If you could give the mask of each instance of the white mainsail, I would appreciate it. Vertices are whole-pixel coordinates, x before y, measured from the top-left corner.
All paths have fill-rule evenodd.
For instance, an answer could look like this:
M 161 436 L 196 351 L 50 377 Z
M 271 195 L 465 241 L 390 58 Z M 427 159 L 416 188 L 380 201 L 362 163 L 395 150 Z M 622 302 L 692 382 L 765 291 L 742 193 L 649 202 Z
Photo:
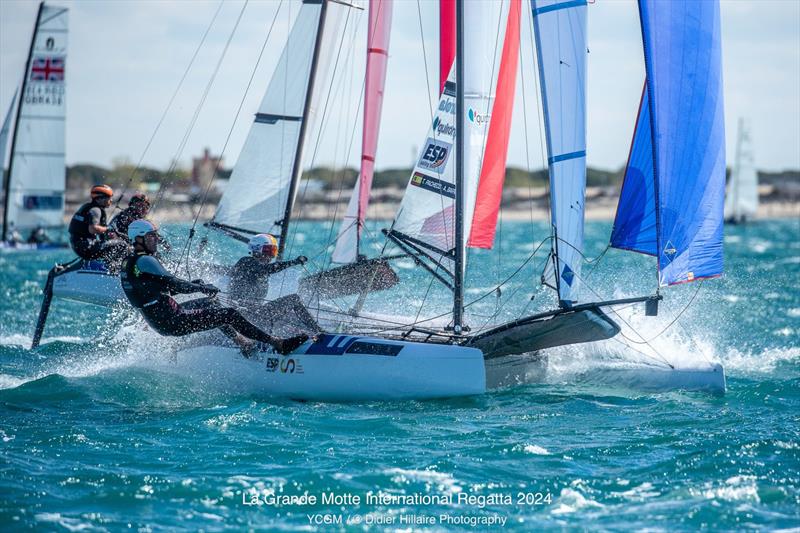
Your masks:
M 66 8 L 42 5 L 38 17 L 23 86 L 10 157 L 6 208 L 4 219 L 8 227 L 4 227 L 4 237 L 9 230 L 28 231 L 38 227 L 49 228 L 62 226 L 65 183 L 65 75 L 67 48 L 68 17 Z
M 586 111 L 587 11 L 586 2 L 576 2 L 572 0 L 533 0 L 532 5 L 545 123 L 550 183 L 551 220 L 553 235 L 553 261 L 549 261 L 544 277 L 558 289 L 560 303 L 568 306 L 576 301 L 579 289 L 583 246 L 585 186 L 586 180 Z
M 440 98 L 435 115 L 402 201 L 392 228 L 393 235 L 422 249 L 438 263 L 444 258 L 449 259 L 442 266 L 452 271 L 452 254 L 457 246 L 465 247 L 465 242 L 455 243 L 455 203 L 456 199 L 455 174 L 456 158 L 463 157 L 464 179 L 463 235 L 469 235 L 472 222 L 476 191 L 488 132 L 496 79 L 499 69 L 499 44 L 503 42 L 504 21 L 508 11 L 508 2 L 465 2 L 463 7 L 464 27 L 469 29 L 469 38 L 464 40 L 464 115 L 459 122 L 464 136 L 464 154 L 457 154 L 455 149 L 456 105 L 455 62 Z
M 735 165 L 732 170 L 724 207 L 724 219 L 739 222 L 755 217 L 758 207 L 758 180 L 754 160 L 749 124 L 741 117 L 739 123 Z
M 295 172 L 296 157 L 305 140 L 300 138 L 303 119 L 312 124 L 326 85 L 322 83 L 315 84 L 308 115 L 304 118 L 304 108 L 309 87 L 313 55 L 323 12 L 323 2 L 303 2 L 291 30 L 289 37 L 255 117 L 254 121 L 213 219 L 215 223 L 248 231 L 278 234 L 288 205 L 294 198 L 289 198 L 292 179 Z M 341 10 L 345 7 L 328 1 L 320 53 L 318 77 L 325 78 L 331 55 L 337 50 L 332 41 L 338 32 Z M 306 137 L 311 128 L 306 128 Z

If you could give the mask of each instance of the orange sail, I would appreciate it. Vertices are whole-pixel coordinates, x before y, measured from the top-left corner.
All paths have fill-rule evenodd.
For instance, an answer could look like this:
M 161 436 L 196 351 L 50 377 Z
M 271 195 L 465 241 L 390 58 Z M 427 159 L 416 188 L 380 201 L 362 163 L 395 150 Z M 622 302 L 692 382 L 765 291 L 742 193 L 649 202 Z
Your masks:
M 469 248 L 492 248 L 496 230 L 496 226 L 502 195 L 513 110 L 519 54 L 521 0 L 511 0 L 497 86 L 496 97 L 493 105 L 486 147 L 478 187 L 472 225 L 468 243 Z

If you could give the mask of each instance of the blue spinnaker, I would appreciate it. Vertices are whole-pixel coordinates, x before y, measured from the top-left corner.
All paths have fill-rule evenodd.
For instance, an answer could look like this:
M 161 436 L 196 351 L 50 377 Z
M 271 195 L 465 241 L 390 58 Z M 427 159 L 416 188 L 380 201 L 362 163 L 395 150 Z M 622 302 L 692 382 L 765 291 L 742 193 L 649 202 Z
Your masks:
M 659 285 L 663 286 L 721 275 L 723 259 L 722 242 L 725 175 L 725 159 L 719 4 L 714 0 L 698 2 L 690 0 L 639 0 L 647 75 L 646 91 L 637 125 L 612 237 L 613 246 L 657 255 L 659 271 Z M 649 145 L 652 149 L 651 170 L 644 153 Z
M 610 244 L 617 248 L 634 251 L 655 256 L 657 252 L 655 193 L 655 180 L 653 168 L 653 154 L 652 135 L 650 124 L 649 98 L 645 87 L 642 97 L 619 202 Z

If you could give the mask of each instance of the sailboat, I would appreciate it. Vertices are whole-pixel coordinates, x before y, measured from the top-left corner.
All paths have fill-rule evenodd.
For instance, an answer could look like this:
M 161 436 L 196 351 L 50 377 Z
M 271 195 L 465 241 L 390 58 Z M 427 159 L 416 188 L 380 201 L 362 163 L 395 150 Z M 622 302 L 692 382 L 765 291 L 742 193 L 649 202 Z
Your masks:
M 65 91 L 68 18 L 67 8 L 46 5 L 42 2 L 39 7 L 20 91 L 13 98 L 0 130 L 0 174 L 4 174 L 2 182 L 4 203 L 0 249 L 30 250 L 60 248 L 67 245 L 59 242 L 26 242 L 36 231 L 55 230 L 63 228 L 65 180 L 65 121 L 66 99 Z M 3 172 L 9 136 L 11 145 L 8 170 Z
M 755 218 L 758 210 L 758 178 L 755 166 L 749 125 L 744 118 L 739 118 L 735 159 L 726 196 L 724 210 L 724 217 L 726 222 L 735 224 L 744 223 Z
M 420 399 L 477 394 L 493 387 L 524 381 L 530 366 L 538 361 L 542 349 L 610 339 L 622 330 L 605 311 L 624 304 L 645 303 L 648 316 L 657 314 L 661 288 L 722 275 L 722 211 L 725 166 L 719 21 L 719 4 L 706 2 L 640 0 L 639 9 L 645 53 L 646 79 L 610 246 L 655 256 L 657 271 L 655 295 L 581 303 L 585 171 L 586 3 L 569 0 L 535 0 L 531 1 L 544 107 L 551 192 L 551 250 L 543 281 L 558 293 L 558 308 L 472 332 L 465 311 L 465 270 L 468 246 L 490 247 L 499 206 L 513 96 L 521 7 L 520 2 L 461 2 L 456 5 L 456 58 L 399 211 L 385 236 L 452 292 L 452 311 L 445 327 L 397 326 L 383 333 L 322 335 L 284 356 L 268 354 L 259 360 L 242 361 L 237 349 L 215 342 L 178 350 L 178 365 L 207 377 L 249 381 L 267 394 L 313 400 Z M 713 363 L 679 368 L 666 364 L 655 379 L 662 387 L 721 392 L 725 389 L 724 368 Z M 497 84 L 492 84 L 493 44 L 498 35 L 491 24 L 504 14 L 507 20 Z M 676 85 L 685 88 L 686 99 L 672 99 Z M 438 134 L 441 123 L 453 126 L 445 137 Z
M 360 9 L 346 1 L 303 2 L 303 3 L 261 104 L 213 219 L 205 225 L 245 243 L 249 234 L 270 233 L 278 240 L 278 260 L 285 256 L 304 162 L 304 152 L 311 139 L 310 132 L 317 130 L 323 119 L 323 106 L 333 76 L 335 45 L 348 9 Z M 269 297 L 298 292 L 308 297 L 323 298 L 345 295 L 361 289 L 360 279 L 369 271 L 372 290 L 386 289 L 397 283 L 397 277 L 384 258 L 369 260 L 359 254 L 359 244 L 371 185 L 388 51 L 389 30 L 392 8 L 392 0 L 381 0 L 370 3 L 367 55 L 368 72 L 373 73 L 366 79 L 363 149 L 361 170 L 342 231 L 333 261 L 348 265 L 301 278 L 297 270 L 287 270 L 275 276 Z
M 248 236 L 259 233 L 271 233 L 279 239 L 279 259 L 284 255 L 303 166 L 303 155 L 310 138 L 309 132 L 317 130 L 323 117 L 321 112 L 331 78 L 337 39 L 341 35 L 348 10 L 362 9 L 343 0 L 303 0 L 275 70 L 256 113 L 248 135 L 223 196 L 212 219 L 205 225 L 241 242 L 247 242 Z M 44 289 L 44 296 L 33 338 L 33 348 L 39 344 L 53 297 L 108 307 L 127 303 L 116 272 L 110 272 L 102 261 L 85 261 L 78 258 L 64 265 L 56 265 L 49 274 Z M 290 269 L 273 276 L 268 299 L 298 292 L 316 297 L 352 292 L 354 287 L 361 289 L 364 269 L 370 269 L 373 289 L 377 290 L 393 286 L 398 280 L 385 258 L 359 261 L 352 265 L 301 278 L 296 269 Z M 388 35 L 391 7 L 390 0 L 380 0 L 372 26 L 380 36 Z M 383 78 L 370 85 L 370 92 L 382 91 Z M 369 116 L 376 117 L 380 113 L 379 107 Z M 224 287 L 227 281 L 223 278 L 217 282 Z M 365 143 L 375 143 L 365 138 Z

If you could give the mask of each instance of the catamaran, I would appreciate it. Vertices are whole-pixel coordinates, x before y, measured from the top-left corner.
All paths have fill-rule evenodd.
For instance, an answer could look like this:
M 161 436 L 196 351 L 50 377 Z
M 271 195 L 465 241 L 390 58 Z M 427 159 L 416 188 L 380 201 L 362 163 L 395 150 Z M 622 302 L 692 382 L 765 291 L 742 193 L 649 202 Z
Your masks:
M 46 5 L 42 2 L 39 7 L 20 91 L 14 95 L 0 130 L 0 172 L 3 176 L 2 184 L 4 204 L 0 250 L 31 250 L 67 247 L 65 243 L 49 241 L 43 232 L 63 229 L 65 178 L 65 124 L 66 94 L 65 90 L 68 20 L 67 8 Z M 8 170 L 3 172 L 9 138 L 11 144 Z
M 456 56 L 403 200 L 386 238 L 452 292 L 452 311 L 445 314 L 445 324 L 421 320 L 369 332 L 374 318 L 365 313 L 340 322 L 352 331 L 322 335 L 284 356 L 266 354 L 262 359 L 243 361 L 236 348 L 214 339 L 178 351 L 178 366 L 210 377 L 249 381 L 267 394 L 313 400 L 418 399 L 476 394 L 496 386 L 526 381 L 533 367 L 540 366 L 545 348 L 606 340 L 622 331 L 607 312 L 620 305 L 645 303 L 648 315 L 656 315 L 663 287 L 719 276 L 722 272 L 722 215 L 725 169 L 719 16 L 719 3 L 639 1 L 647 78 L 609 246 L 655 256 L 657 273 L 654 295 L 581 303 L 583 248 L 583 212 L 586 166 L 586 3 L 569 0 L 532 0 L 531 5 L 544 110 L 551 193 L 550 258 L 542 280 L 558 293 L 558 308 L 473 331 L 465 314 L 465 270 L 468 248 L 492 246 L 502 189 L 517 65 L 522 2 L 460 2 L 455 9 Z M 661 387 L 722 392 L 725 388 L 724 369 L 717 363 L 683 366 L 668 364 L 651 372 Z M 507 21 L 495 85 L 497 27 L 491 21 Z M 329 2 L 323 2 L 314 15 L 322 26 Z M 684 99 L 673 99 L 677 87 L 683 88 Z
M 724 210 L 724 217 L 726 222 L 737 224 L 751 220 L 757 215 L 759 198 L 758 191 L 758 178 L 755 166 L 749 127 L 745 119 L 739 118 L 737 142 L 735 158 L 726 196 Z

